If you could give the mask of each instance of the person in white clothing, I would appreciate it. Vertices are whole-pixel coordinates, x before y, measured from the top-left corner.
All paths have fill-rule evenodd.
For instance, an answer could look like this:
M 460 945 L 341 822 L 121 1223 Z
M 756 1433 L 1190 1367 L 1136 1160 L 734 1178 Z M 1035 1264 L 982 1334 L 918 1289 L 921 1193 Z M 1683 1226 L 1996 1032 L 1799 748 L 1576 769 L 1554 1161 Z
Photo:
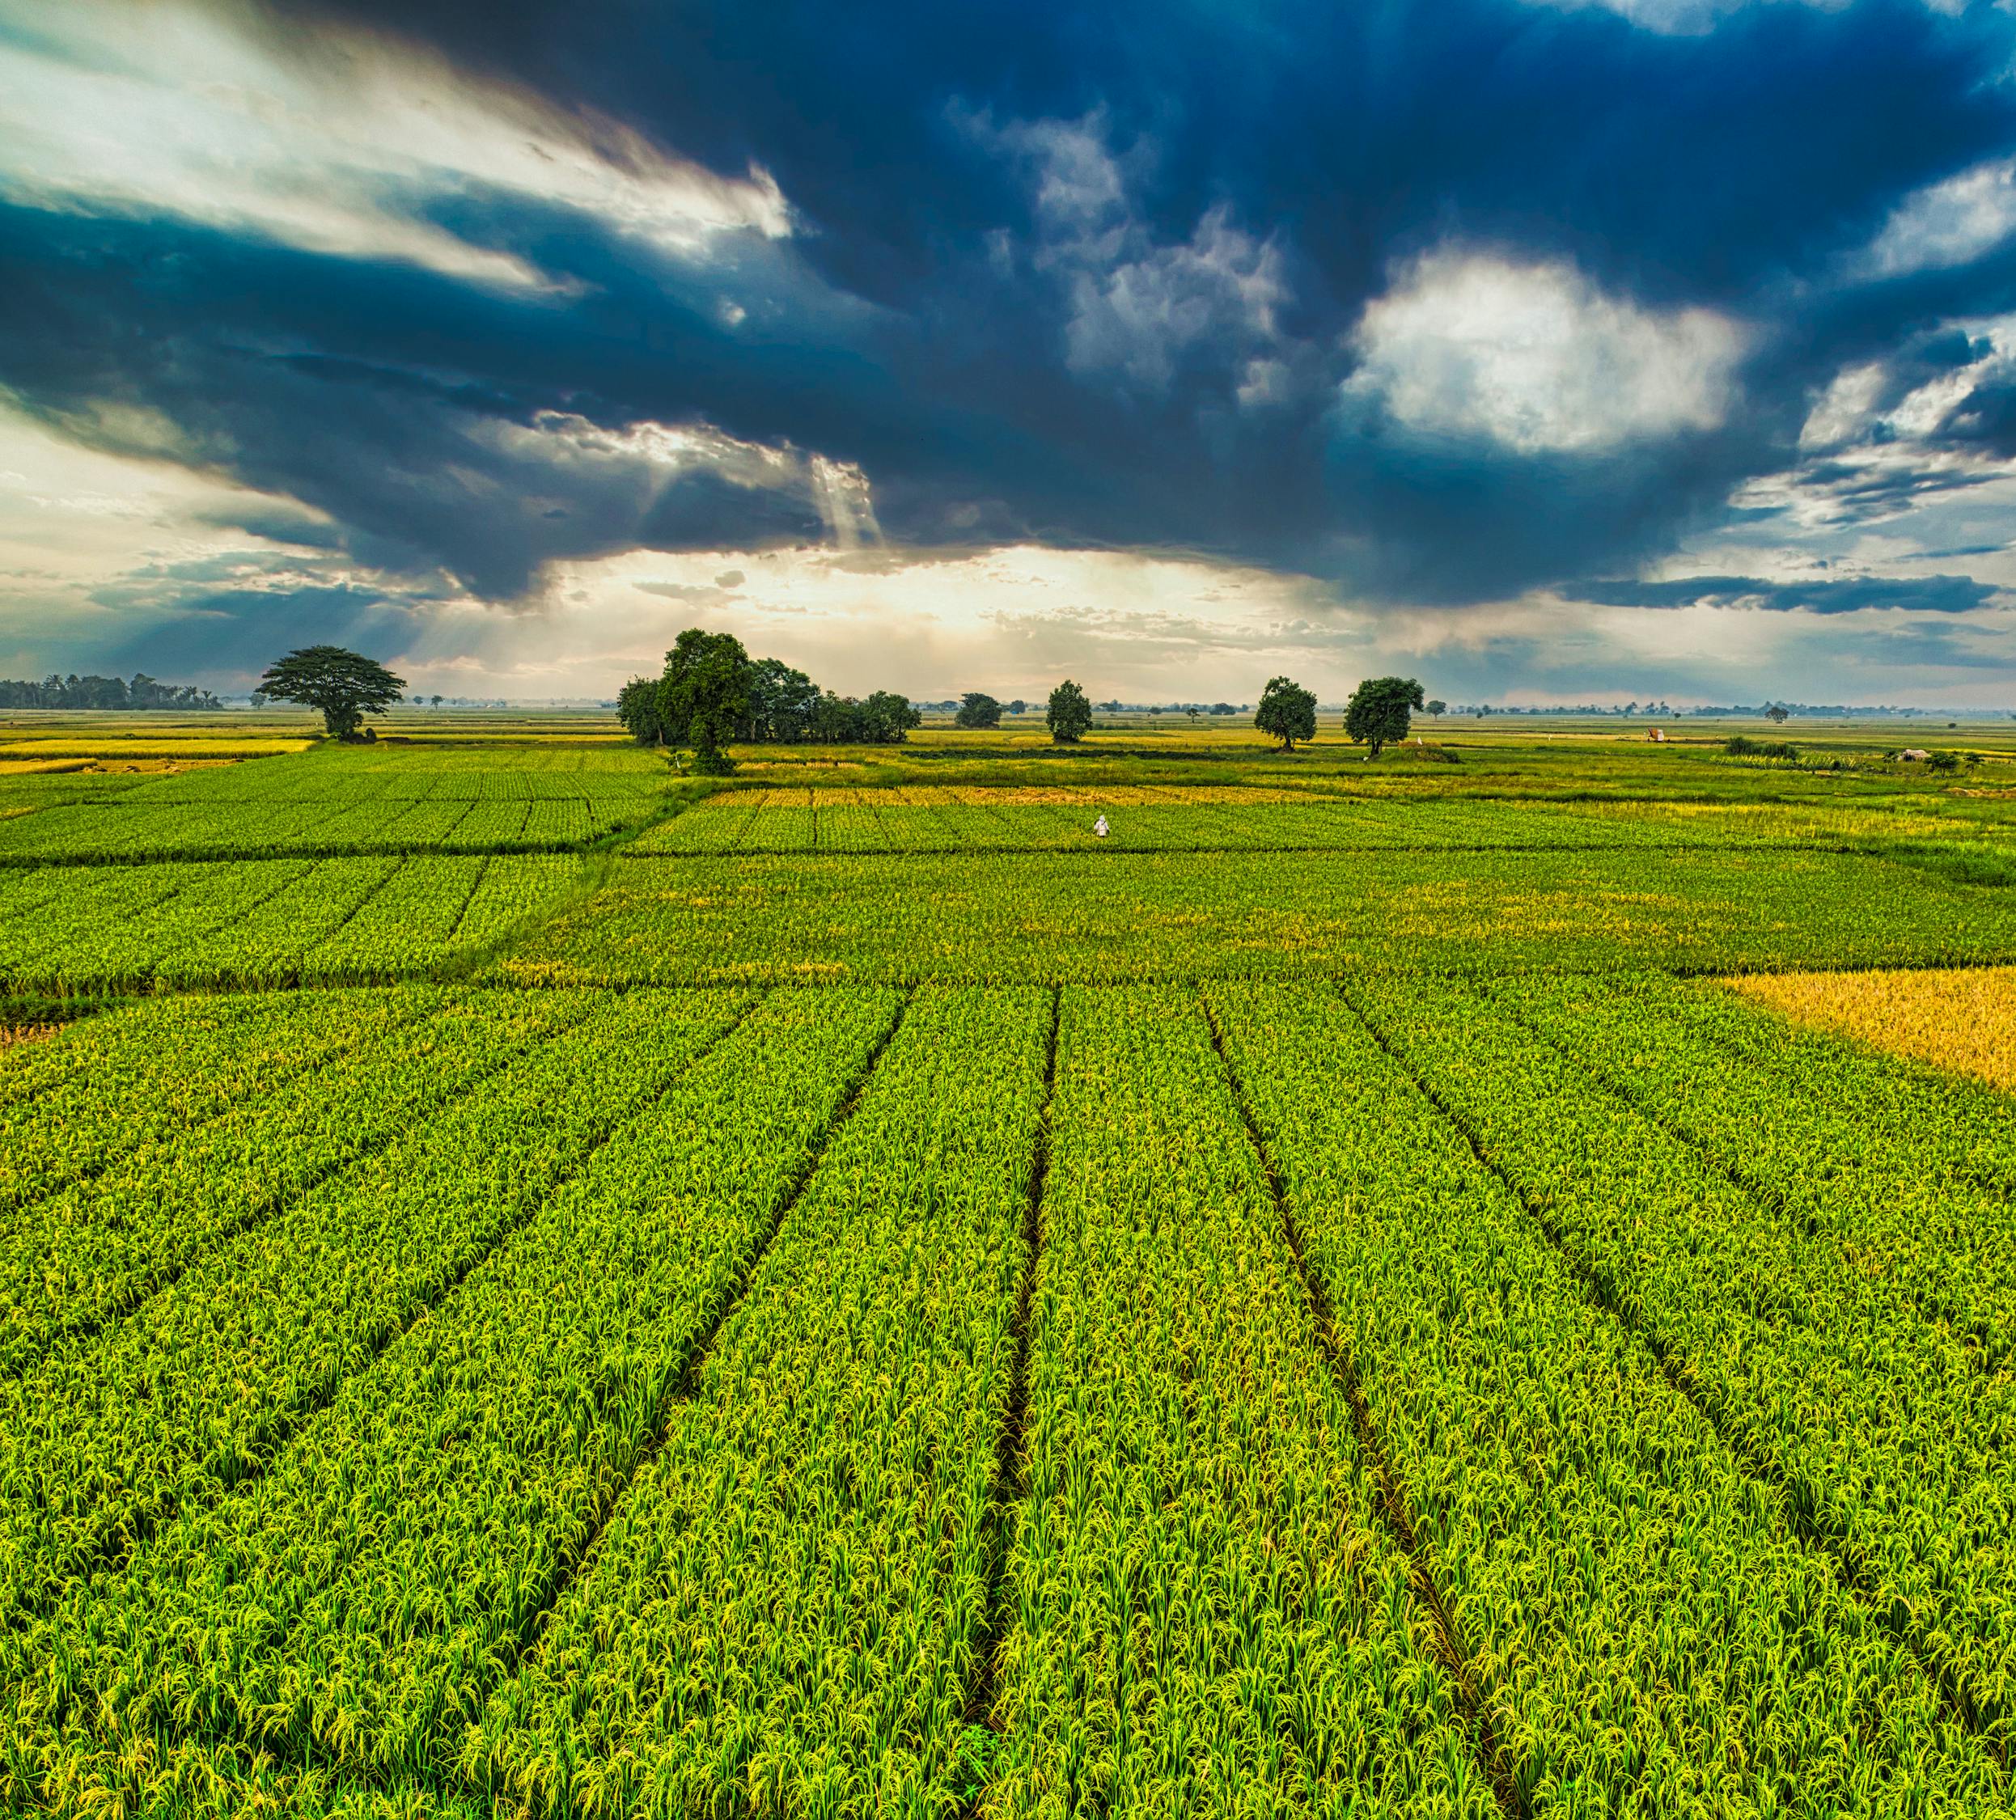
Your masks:
M 1108 825 L 1105 817 L 1102 812 L 1095 822 L 1093 831 L 1097 837 L 1103 840 L 1107 837 L 1109 832 Z

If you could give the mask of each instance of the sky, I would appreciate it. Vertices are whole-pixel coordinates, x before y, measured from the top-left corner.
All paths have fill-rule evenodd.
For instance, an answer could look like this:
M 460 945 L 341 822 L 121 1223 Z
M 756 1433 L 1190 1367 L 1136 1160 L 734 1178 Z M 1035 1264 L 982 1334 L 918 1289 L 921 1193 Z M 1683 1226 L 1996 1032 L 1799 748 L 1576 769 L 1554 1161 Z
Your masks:
M 0 676 L 132 672 L 241 692 L 290 647 L 337 641 L 387 661 L 417 692 L 524 700 L 608 696 L 692 624 L 729 632 L 841 691 L 1039 696 L 1068 674 L 1098 699 L 1250 700 L 1278 673 L 1338 701 L 1366 675 L 1408 674 L 1451 702 L 1878 702 L 2016 709 L 2016 11 L 2000 0 L 1031 0 L 1006 8 L 879 0 L 0 0 Z

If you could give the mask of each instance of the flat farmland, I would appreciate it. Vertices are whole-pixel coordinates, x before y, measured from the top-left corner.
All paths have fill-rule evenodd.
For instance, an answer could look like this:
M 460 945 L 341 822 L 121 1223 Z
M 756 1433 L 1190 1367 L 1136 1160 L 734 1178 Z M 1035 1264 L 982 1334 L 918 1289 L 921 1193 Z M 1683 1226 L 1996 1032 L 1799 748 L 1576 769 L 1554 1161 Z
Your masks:
M 938 741 L 834 781 L 785 781 L 787 747 L 718 787 L 599 739 L 284 751 L 171 771 L 0 774 L 0 1802 L 65 1814 L 1989 1816 L 2016 1813 L 2016 1110 L 2008 1095 L 2016 941 L 2015 755 L 1935 781 L 1874 756 L 1830 772 L 1478 734 L 1455 762 L 1102 751 L 1082 766 Z

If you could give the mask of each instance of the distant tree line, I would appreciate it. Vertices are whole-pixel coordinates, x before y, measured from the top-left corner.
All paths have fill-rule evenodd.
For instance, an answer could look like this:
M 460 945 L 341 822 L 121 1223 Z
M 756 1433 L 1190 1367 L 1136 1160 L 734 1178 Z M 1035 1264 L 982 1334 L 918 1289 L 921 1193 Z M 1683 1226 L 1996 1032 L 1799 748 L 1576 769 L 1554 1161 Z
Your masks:
M 692 749 L 697 770 L 715 775 L 732 768 L 721 749 L 729 743 L 900 744 L 921 721 L 921 711 L 900 693 L 879 690 L 858 699 L 820 688 L 807 674 L 773 658 L 751 659 L 740 641 L 731 635 L 691 628 L 680 633 L 658 678 L 635 677 L 619 692 L 616 713 L 638 743 Z
M 218 710 L 223 705 L 212 692 L 191 685 L 168 685 L 138 671 L 130 679 L 93 675 L 50 675 L 42 682 L 0 680 L 0 709 L 48 709 L 76 710 Z
M 618 694 L 616 713 L 638 743 L 692 750 L 696 771 L 718 776 L 734 768 L 723 748 L 732 743 L 896 744 L 921 722 L 921 710 L 903 694 L 879 690 L 860 700 L 822 689 L 806 674 L 773 658 L 752 659 L 735 637 L 690 627 L 679 634 L 659 676 L 633 678 Z M 1386 677 L 1362 681 L 1348 705 L 1345 726 L 1352 741 L 1370 743 L 1372 757 L 1407 736 L 1413 709 L 1440 715 L 1446 705 L 1426 700 L 1416 679 Z M 1269 680 L 1254 717 L 1256 726 L 1281 740 L 1285 751 L 1316 735 L 1316 696 L 1286 676 Z M 1054 743 L 1076 746 L 1092 727 L 1094 707 L 1082 687 L 1068 678 L 1052 688 L 1044 705 L 1045 724 Z M 969 691 L 953 705 L 955 726 L 973 730 L 997 729 L 1006 713 L 1021 714 L 1028 705 L 1019 700 L 1006 704 L 984 692 Z M 1206 709 L 1199 705 L 1188 712 L 1234 713 L 1230 704 Z

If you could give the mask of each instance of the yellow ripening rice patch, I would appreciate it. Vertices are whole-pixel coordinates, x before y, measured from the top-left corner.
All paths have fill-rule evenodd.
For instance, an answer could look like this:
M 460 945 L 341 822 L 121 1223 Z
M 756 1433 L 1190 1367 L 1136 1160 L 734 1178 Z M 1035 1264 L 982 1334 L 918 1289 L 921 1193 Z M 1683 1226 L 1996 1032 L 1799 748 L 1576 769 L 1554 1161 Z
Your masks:
M 304 738 L 149 737 L 136 734 L 129 737 L 57 736 L 18 739 L 0 745 L 0 758 L 186 759 L 258 757 L 294 753 L 307 750 L 316 742 Z
M 1799 1021 L 1853 1036 L 1892 1053 L 1926 1061 L 1942 1069 L 1971 1074 L 2005 1090 L 2016 1091 L 2016 967 L 1995 966 L 1955 969 L 1791 973 L 1742 976 L 1726 984 Z
M 0 1022 L 0 1051 L 17 1044 L 45 1039 L 56 1035 L 61 1026 L 53 1023 L 36 1023 L 9 1025 Z

